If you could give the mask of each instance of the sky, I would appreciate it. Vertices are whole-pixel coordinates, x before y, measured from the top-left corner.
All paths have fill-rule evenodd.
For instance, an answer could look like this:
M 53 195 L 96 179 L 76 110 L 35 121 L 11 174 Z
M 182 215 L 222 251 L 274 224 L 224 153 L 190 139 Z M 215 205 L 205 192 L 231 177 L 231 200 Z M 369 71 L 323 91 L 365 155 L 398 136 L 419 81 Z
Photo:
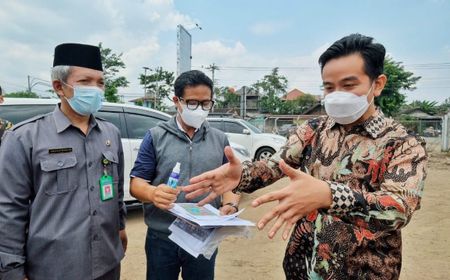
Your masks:
M 176 73 L 177 24 L 183 25 L 192 35 L 192 68 L 202 70 L 210 76 L 212 72 L 206 68 L 213 63 L 219 67 L 215 72 L 216 85 L 238 88 L 244 85 L 250 86 L 271 72 L 272 68 L 279 67 L 280 73 L 288 78 L 288 90 L 296 88 L 309 93 L 319 95 L 321 82 L 320 71 L 317 61 L 321 53 L 335 41 L 351 33 L 360 33 L 374 38 L 385 46 L 389 56 L 403 63 L 405 69 L 421 77 L 414 91 L 406 92 L 408 101 L 425 100 L 441 102 L 450 97 L 450 0 L 348 0 L 344 1 L 240 0 L 81 0 L 74 1 L 54 0 L 24 0 L 10 1 L 2 0 L 0 6 L 0 84 L 6 92 L 26 90 L 29 75 L 35 93 L 45 94 L 50 76 L 54 47 L 60 43 L 73 42 L 97 45 L 101 42 L 116 53 L 121 53 L 127 68 L 120 72 L 130 81 L 129 87 L 118 89 L 125 100 L 143 96 L 144 91 L 137 78 L 144 72 L 143 67 L 155 68 L 160 66 Z

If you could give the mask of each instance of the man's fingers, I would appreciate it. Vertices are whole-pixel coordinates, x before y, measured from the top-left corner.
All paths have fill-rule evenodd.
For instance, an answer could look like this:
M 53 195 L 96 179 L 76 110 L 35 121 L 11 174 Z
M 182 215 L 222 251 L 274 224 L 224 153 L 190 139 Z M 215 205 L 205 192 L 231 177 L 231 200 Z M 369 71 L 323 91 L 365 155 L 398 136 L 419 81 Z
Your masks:
M 264 215 L 259 221 L 257 226 L 259 230 L 262 230 L 265 226 L 268 223 L 276 217 L 279 216 L 279 212 L 277 207 L 274 207 L 274 208 Z
M 251 205 L 254 207 L 257 207 L 265 203 L 274 201 L 282 199 L 285 196 L 279 191 L 275 191 L 268 193 L 259 197 L 252 201 Z
M 195 190 L 196 190 L 195 187 L 197 187 L 196 183 L 202 182 L 206 180 L 214 180 L 214 171 L 216 170 L 212 170 L 191 178 L 189 181 L 191 185 L 184 187 L 183 186 L 183 191 L 188 192 Z
M 176 200 L 177 197 L 178 196 L 171 193 L 167 193 L 162 191 L 155 193 L 155 200 L 159 199 L 172 200 Z
M 162 197 L 156 197 L 155 200 L 155 202 L 162 204 L 167 204 L 167 205 L 176 201 L 176 199 L 170 199 Z
M 271 239 L 275 236 L 278 231 L 283 225 L 286 221 L 283 216 L 284 215 L 279 215 L 276 221 L 270 230 L 268 234 L 268 237 Z
M 279 167 L 283 173 L 287 176 L 292 179 L 299 177 L 303 172 L 300 171 L 289 166 L 284 160 L 280 160 L 279 165 Z
M 208 187 L 204 187 L 206 188 L 201 188 L 197 190 L 190 193 L 187 193 L 185 197 L 187 198 L 185 199 L 191 200 L 196 198 L 200 196 L 210 192 L 212 190 Z
M 217 197 L 219 196 L 214 192 L 211 192 L 208 196 L 196 204 L 199 204 L 197 205 L 202 206 L 210 202 L 216 198 Z
M 233 210 L 228 207 L 221 207 L 220 211 L 220 215 L 227 215 L 231 214 L 232 211 Z
M 161 185 L 160 188 L 166 193 L 177 195 L 178 195 L 179 191 L 179 189 L 177 188 L 173 188 L 166 185 Z
M 226 146 L 224 150 L 224 153 L 228 160 L 230 164 L 234 165 L 237 164 L 239 165 L 240 163 L 239 159 L 235 156 L 233 151 L 231 147 L 230 146 Z
M 286 221 L 282 236 L 283 240 L 287 240 L 287 239 L 289 236 L 291 230 L 295 223 L 294 221 L 294 223 L 290 221 Z

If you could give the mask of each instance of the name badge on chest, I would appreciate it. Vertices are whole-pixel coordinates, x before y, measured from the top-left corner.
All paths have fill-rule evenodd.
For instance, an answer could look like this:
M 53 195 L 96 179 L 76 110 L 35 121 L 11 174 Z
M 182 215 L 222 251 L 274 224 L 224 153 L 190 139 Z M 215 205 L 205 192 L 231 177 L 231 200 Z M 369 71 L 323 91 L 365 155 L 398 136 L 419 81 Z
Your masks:
M 100 192 L 101 200 L 104 201 L 112 199 L 114 196 L 114 192 L 113 179 L 111 176 L 107 175 L 103 175 L 100 179 Z

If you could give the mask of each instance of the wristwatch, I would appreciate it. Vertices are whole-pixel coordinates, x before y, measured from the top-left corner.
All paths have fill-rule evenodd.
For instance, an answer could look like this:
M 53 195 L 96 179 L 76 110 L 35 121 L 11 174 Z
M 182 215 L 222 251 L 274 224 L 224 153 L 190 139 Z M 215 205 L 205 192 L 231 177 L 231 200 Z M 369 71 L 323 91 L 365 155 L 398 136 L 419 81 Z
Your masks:
M 240 211 L 239 210 L 238 205 L 237 203 L 236 203 L 231 202 L 227 203 L 221 206 L 223 206 L 228 205 L 234 208 L 235 208 L 236 212 Z

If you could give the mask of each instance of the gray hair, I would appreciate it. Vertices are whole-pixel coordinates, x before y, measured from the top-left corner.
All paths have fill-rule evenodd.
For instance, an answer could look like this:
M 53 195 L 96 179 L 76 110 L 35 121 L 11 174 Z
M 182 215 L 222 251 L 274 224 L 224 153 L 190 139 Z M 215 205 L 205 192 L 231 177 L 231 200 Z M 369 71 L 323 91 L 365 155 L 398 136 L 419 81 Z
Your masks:
M 70 74 L 71 70 L 71 66 L 61 65 L 57 66 L 54 66 L 51 71 L 51 77 L 52 81 L 58 80 L 60 81 L 67 82 L 67 80 Z

